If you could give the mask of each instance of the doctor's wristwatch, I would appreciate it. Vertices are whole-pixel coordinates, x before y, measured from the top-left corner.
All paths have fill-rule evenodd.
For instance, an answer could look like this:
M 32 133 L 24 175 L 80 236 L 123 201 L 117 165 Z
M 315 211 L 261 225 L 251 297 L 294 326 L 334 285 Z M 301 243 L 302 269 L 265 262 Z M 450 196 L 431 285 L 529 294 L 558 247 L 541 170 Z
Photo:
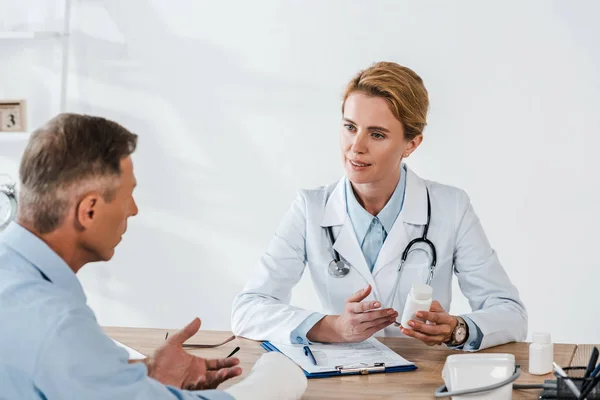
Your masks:
M 468 327 L 464 319 L 460 316 L 456 316 L 458 322 L 454 330 L 451 335 L 451 339 L 444 343 L 448 346 L 459 346 L 465 343 L 468 337 Z
M 17 213 L 17 203 L 15 187 L 14 183 L 6 183 L 0 182 L 0 231 L 4 230 L 8 225 L 15 217 Z

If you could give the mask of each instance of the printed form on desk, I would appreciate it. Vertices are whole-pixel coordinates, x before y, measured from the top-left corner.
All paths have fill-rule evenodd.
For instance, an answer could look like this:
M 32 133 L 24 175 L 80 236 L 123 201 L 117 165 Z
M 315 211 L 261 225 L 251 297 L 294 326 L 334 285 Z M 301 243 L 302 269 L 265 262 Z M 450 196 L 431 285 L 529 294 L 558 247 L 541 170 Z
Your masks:
M 289 345 L 273 342 L 271 342 L 275 347 L 307 372 L 312 373 L 335 371 L 337 366 L 342 366 L 345 368 L 355 368 L 372 366 L 378 363 L 384 363 L 386 367 L 410 366 L 414 364 L 400 356 L 375 338 L 370 338 L 362 342 L 356 343 L 324 344 L 318 343 L 308 346 L 313 354 L 317 362 L 316 367 L 304 353 L 304 345 Z
M 147 357 L 134 349 L 131 348 L 114 339 L 110 339 L 118 346 L 124 349 L 128 352 L 130 361 L 131 360 L 141 360 L 147 358 Z

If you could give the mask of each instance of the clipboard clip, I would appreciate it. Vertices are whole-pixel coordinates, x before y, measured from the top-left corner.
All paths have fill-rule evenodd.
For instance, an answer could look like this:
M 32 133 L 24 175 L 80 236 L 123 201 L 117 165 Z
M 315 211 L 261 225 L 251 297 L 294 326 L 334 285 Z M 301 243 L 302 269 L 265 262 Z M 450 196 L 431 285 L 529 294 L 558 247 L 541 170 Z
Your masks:
M 337 371 L 341 374 L 358 373 L 362 375 L 367 375 L 371 372 L 385 372 L 385 363 L 376 363 L 372 366 L 365 366 L 351 367 L 345 368 L 343 365 L 335 367 Z

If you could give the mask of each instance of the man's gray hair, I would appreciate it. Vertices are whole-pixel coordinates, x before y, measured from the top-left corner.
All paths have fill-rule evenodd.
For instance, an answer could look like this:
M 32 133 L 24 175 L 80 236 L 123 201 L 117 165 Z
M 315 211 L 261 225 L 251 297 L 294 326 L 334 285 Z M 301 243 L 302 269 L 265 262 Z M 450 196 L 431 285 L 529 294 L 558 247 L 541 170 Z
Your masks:
M 21 160 L 20 170 L 19 207 L 18 220 L 30 224 L 40 233 L 52 232 L 60 226 L 74 202 L 91 191 L 98 191 L 106 201 L 111 201 L 114 197 L 121 173 L 120 162 L 135 151 L 137 143 L 137 136 L 115 122 L 99 117 L 75 114 L 60 114 L 32 133 Z

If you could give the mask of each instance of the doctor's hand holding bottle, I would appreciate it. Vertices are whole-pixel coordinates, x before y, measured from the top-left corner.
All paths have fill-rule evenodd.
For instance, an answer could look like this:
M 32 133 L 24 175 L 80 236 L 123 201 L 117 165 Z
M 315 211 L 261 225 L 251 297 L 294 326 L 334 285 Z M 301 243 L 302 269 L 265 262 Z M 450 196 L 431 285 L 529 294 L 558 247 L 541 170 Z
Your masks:
M 415 338 L 430 346 L 437 345 L 450 342 L 454 339 L 453 335 L 459 322 L 459 317 L 453 316 L 446 312 L 438 301 L 433 301 L 430 308 L 429 312 L 421 311 L 416 313 L 417 319 L 411 319 L 408 323 L 409 327 L 400 326 L 401 332 L 405 335 Z M 466 333 L 468 336 L 468 329 L 465 324 Z
M 338 343 L 343 342 L 359 342 L 365 340 L 380 330 L 394 323 L 398 318 L 398 312 L 392 308 L 378 309 L 382 304 L 378 301 L 363 301 L 371 292 L 371 285 L 355 293 L 347 299 L 344 313 L 340 315 L 329 315 L 320 320 L 307 334 L 307 339 L 314 342 Z M 409 321 L 409 327 L 398 327 L 403 334 L 417 339 L 431 346 L 446 343 L 452 340 L 452 334 L 459 322 L 458 318 L 447 313 L 438 301 L 433 301 L 429 312 L 418 312 L 415 319 Z
M 343 342 L 360 342 L 370 337 L 375 333 L 394 323 L 398 316 L 398 312 L 391 308 L 379 309 L 382 304 L 378 301 L 363 301 L 371 292 L 371 286 L 369 285 L 355 293 L 346 300 L 344 311 L 341 315 L 327 315 L 312 327 L 307 334 L 307 339 L 311 341 L 318 342 L 336 343 Z

